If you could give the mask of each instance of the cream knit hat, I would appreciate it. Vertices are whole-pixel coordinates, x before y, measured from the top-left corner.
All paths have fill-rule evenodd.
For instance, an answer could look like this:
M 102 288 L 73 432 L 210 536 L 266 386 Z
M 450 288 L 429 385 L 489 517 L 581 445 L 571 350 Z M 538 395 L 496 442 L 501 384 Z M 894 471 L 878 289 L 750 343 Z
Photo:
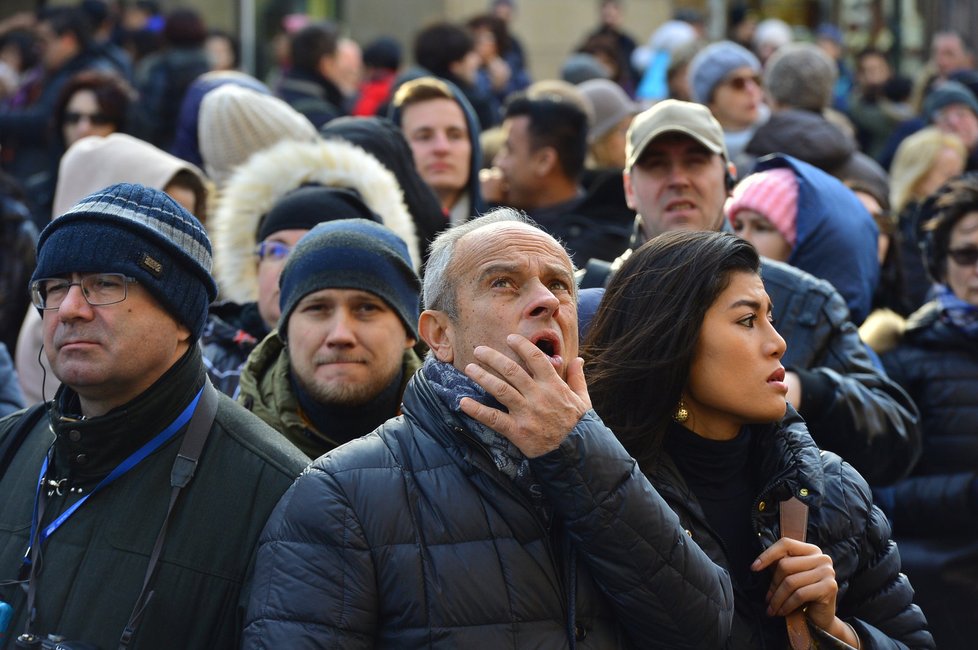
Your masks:
M 311 122 L 282 100 L 241 86 L 225 84 L 207 93 L 201 103 L 198 124 L 198 137 L 205 170 L 219 187 L 223 186 L 236 167 L 245 162 L 251 155 L 283 140 L 314 141 L 319 136 Z

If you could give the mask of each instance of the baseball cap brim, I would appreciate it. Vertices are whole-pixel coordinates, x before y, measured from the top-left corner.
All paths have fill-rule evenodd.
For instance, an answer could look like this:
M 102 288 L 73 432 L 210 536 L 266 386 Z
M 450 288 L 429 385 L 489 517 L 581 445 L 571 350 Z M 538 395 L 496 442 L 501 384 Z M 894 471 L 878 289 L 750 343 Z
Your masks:
M 634 118 L 627 135 L 626 156 L 626 169 L 631 169 L 649 144 L 658 137 L 668 133 L 678 133 L 691 137 L 713 153 L 728 159 L 722 129 L 707 107 L 698 104 L 676 100 L 663 100 Z

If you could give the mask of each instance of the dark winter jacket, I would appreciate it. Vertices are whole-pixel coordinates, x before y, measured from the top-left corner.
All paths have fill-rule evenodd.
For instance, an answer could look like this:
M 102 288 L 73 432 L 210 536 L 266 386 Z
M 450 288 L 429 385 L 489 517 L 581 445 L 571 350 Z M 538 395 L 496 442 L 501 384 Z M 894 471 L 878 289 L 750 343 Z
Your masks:
M 241 304 L 230 302 L 220 302 L 211 305 L 201 338 L 203 361 L 209 377 L 216 389 L 236 400 L 239 393 L 239 380 L 242 368 L 251 352 L 261 340 L 269 333 L 269 329 L 260 316 L 256 303 L 252 302 Z
M 345 107 L 346 99 L 337 86 L 324 77 L 297 70 L 290 70 L 283 76 L 275 90 L 276 95 L 305 117 L 318 129 L 331 120 L 347 114 Z
M 592 411 L 587 412 L 558 449 L 530 461 L 530 467 L 553 516 L 549 520 L 493 463 L 486 448 L 443 403 L 422 373 L 416 373 L 405 392 L 404 415 L 316 460 L 281 501 L 263 533 L 245 631 L 244 648 L 566 648 L 576 642 L 576 648 L 717 648 L 729 632 L 732 600 L 728 577 L 687 538 L 671 510 L 651 488 L 630 457 Z
M 0 341 L 0 418 L 10 414 L 24 407 L 25 403 L 23 395 L 19 386 L 18 378 L 9 353 L 6 346 Z
M 786 263 L 831 283 L 845 299 L 853 322 L 859 326 L 871 311 L 873 295 L 879 280 L 878 243 L 878 230 L 872 217 L 853 192 L 835 178 L 809 164 L 790 156 L 778 154 L 764 157 L 757 162 L 755 172 L 787 167 L 794 173 L 798 186 L 796 228 L 796 240 Z
M 598 178 L 590 177 L 591 184 L 583 195 L 562 204 L 533 210 L 530 215 L 540 226 L 563 244 L 576 267 L 584 267 L 590 259 L 612 261 L 629 248 L 635 221 L 635 213 L 625 204 L 620 174 L 609 172 Z
M 342 443 L 332 439 L 323 432 L 317 431 L 303 415 L 290 378 L 291 373 L 288 352 L 283 341 L 276 333 L 268 336 L 258 344 L 242 369 L 239 402 L 284 436 L 313 460 Z M 402 368 L 402 381 L 398 395 L 398 405 L 408 381 L 421 366 L 421 361 L 413 349 L 407 349 L 403 355 Z M 377 414 L 381 422 L 399 413 Z
M 15 348 L 20 328 L 27 310 L 31 304 L 28 286 L 35 264 L 35 248 L 38 232 L 25 203 L 8 194 L 4 195 L 0 192 L 0 248 L 4 251 L 0 255 L 0 342 L 6 345 L 11 354 Z
M 755 498 L 750 517 L 758 539 L 757 554 L 781 538 L 779 519 L 781 501 L 795 496 L 809 506 L 807 540 L 832 558 L 838 585 L 837 616 L 852 625 L 859 636 L 862 649 L 935 648 L 922 611 L 912 603 L 914 593 L 906 576 L 900 573 L 900 554 L 890 538 L 890 527 L 885 517 L 872 503 L 870 489 L 861 476 L 835 454 L 818 450 L 801 420 L 793 414 L 780 424 L 752 426 L 752 466 L 758 470 L 757 483 L 764 486 Z M 712 530 L 695 495 L 666 451 L 643 468 L 652 484 L 680 517 L 681 524 L 717 565 L 730 567 L 723 540 Z M 716 646 L 732 650 L 759 650 L 764 648 L 757 620 L 746 603 L 738 601 L 747 597 L 735 585 L 736 611 L 731 635 L 726 645 Z
M 260 531 L 274 505 L 306 463 L 306 458 L 262 422 L 223 396 L 219 396 L 216 416 L 192 480 L 182 492 L 170 519 L 151 598 L 130 647 L 134 649 L 236 649 L 241 629 L 241 603 Z M 170 475 L 184 432 L 179 434 L 83 504 L 43 545 L 43 563 L 37 578 L 36 631 L 109 648 L 117 647 L 143 583 L 149 557 L 166 512 L 171 492 Z M 64 386 L 17 452 L 0 482 L 0 599 L 13 605 L 13 619 L 0 647 L 8 648 L 25 623 L 25 594 L 20 585 L 6 582 L 17 578 L 28 543 L 39 473 L 45 455 L 52 449 L 48 479 L 66 479 L 60 491 L 52 489 L 43 516 L 46 525 L 81 497 L 72 489 L 81 488 L 86 495 L 115 466 L 167 426 L 190 402 L 206 380 L 196 347 L 141 396 L 103 416 L 80 420 L 63 415 L 77 410 L 77 396 Z M 18 426 L 22 413 L 0 420 L 0 444 Z
M 843 300 L 830 284 L 788 265 L 764 259 L 761 265 L 765 289 L 773 302 L 776 327 L 787 343 L 787 349 L 781 361 L 785 368 L 798 373 L 802 386 L 802 402 L 795 407 L 805 419 L 812 436 L 821 448 L 835 452 L 852 465 L 873 485 L 891 483 L 907 475 L 920 453 L 920 428 L 917 409 L 905 392 L 874 365 L 851 320 Z
M 978 342 L 941 320 L 936 302 L 930 302 L 910 317 L 900 346 L 881 357 L 889 375 L 906 389 L 919 406 L 923 427 L 923 451 L 911 477 L 878 493 L 878 500 L 893 522 L 895 538 L 899 541 L 905 569 L 918 592 L 918 601 L 927 613 L 940 648 L 971 648 L 974 644 L 973 621 L 978 620 L 978 504 Z
M 168 152 L 174 143 L 180 110 L 185 93 L 193 81 L 210 70 L 210 64 L 203 47 L 171 47 L 151 55 L 141 62 L 136 73 L 136 82 L 140 97 L 133 110 L 131 125 L 133 134 Z

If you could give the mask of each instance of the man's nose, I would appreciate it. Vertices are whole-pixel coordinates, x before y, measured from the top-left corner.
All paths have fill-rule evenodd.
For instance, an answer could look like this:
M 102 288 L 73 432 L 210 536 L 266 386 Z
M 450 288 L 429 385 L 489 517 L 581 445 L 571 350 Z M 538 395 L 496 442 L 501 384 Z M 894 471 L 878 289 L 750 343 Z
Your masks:
M 668 172 L 668 179 L 670 184 L 675 185 L 686 185 L 689 181 L 689 175 L 685 165 L 678 163 L 674 163 L 670 165 Z
M 351 321 L 351 315 L 343 310 L 338 310 L 330 322 L 326 341 L 329 346 L 341 346 L 352 345 L 355 340 L 355 337 Z
M 530 298 L 527 304 L 525 313 L 529 318 L 550 317 L 555 316 L 560 307 L 560 302 L 556 295 L 546 286 L 538 280 L 531 285 L 529 293 Z
M 58 313 L 59 319 L 65 321 L 77 318 L 89 318 L 93 313 L 93 308 L 88 302 L 80 285 L 74 284 L 69 287 L 62 302 L 58 308 Z

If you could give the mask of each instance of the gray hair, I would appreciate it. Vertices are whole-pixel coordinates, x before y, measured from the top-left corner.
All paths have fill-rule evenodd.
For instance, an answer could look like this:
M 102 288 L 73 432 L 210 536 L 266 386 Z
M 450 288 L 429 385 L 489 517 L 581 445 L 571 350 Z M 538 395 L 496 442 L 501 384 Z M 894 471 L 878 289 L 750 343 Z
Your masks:
M 459 313 L 457 299 L 456 276 L 448 273 L 459 240 L 468 234 L 489 225 L 502 222 L 516 222 L 539 228 L 537 224 L 522 211 L 507 207 L 501 207 L 492 210 L 478 217 L 443 231 L 434 239 L 430 247 L 430 252 L 425 268 L 423 281 L 422 300 L 423 308 L 444 312 L 452 321 L 456 321 Z

